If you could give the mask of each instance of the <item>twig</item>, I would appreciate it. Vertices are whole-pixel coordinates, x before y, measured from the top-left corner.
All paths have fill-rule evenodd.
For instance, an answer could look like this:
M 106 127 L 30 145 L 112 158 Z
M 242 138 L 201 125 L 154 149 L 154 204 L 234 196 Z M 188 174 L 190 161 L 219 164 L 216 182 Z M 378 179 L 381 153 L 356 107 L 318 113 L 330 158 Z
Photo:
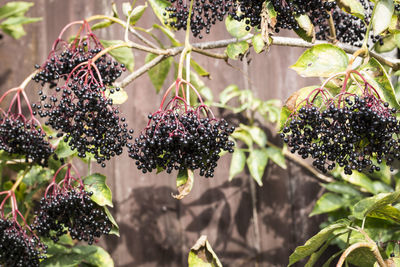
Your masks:
M 285 157 L 291 160 L 302 167 L 306 169 L 310 172 L 317 178 L 324 182 L 329 183 L 334 182 L 335 180 L 319 172 L 303 160 L 286 150 L 283 150 L 282 152 Z M 282 149 L 277 146 L 269 141 L 267 141 L 267 145 L 275 148 Z

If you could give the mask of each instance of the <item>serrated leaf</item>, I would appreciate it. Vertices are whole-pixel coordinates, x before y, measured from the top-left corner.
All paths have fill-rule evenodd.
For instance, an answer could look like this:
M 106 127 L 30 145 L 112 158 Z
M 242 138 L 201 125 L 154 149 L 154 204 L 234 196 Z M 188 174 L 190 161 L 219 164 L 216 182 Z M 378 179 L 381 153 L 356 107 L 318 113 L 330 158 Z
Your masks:
M 361 187 L 371 193 L 376 193 L 372 182 L 365 174 L 357 172 L 353 172 L 353 174 L 351 175 L 345 175 L 343 172 L 342 175 L 343 180 L 344 180 L 350 183 Z
M 32 23 L 39 21 L 41 21 L 41 18 L 37 18 L 21 17 L 11 17 L 3 21 L 0 25 L 0 27 L 4 27 L 15 25 L 20 25 Z
M 229 177 L 229 181 L 231 181 L 235 176 L 243 171 L 245 166 L 246 161 L 246 157 L 245 153 L 242 149 L 236 148 L 232 154 L 232 157 L 230 165 Z
M 249 34 L 249 31 L 246 30 L 247 25 L 248 26 L 245 22 L 245 20 L 238 21 L 234 19 L 230 16 L 227 16 L 225 20 L 225 25 L 227 30 L 230 34 L 232 36 L 236 38 L 241 38 Z
M 116 221 L 107 207 L 104 207 L 104 210 L 108 218 L 112 224 L 113 226 L 109 234 L 111 234 L 115 235 L 119 237 L 120 236 L 119 231 L 119 227 Z
M 130 19 L 130 23 L 131 25 L 135 25 L 140 18 L 141 18 L 148 6 L 146 1 L 145 5 L 139 5 L 134 8 L 131 13 Z
M 313 24 L 308 15 L 304 14 L 299 15 L 295 16 L 295 20 L 296 20 L 299 26 L 299 28 L 294 30 L 297 34 L 300 37 L 306 41 L 310 42 L 314 42 L 315 38 L 315 29 Z
M 375 58 L 371 58 L 367 63 L 363 65 L 359 68 L 362 73 L 368 82 L 379 92 L 381 92 L 380 95 L 382 97 L 389 103 L 391 107 L 393 107 L 400 110 L 400 106 L 396 98 L 395 92 L 392 84 L 386 71 L 383 67 Z
M 318 44 L 307 50 L 302 54 L 295 64 L 290 67 L 294 70 L 300 75 L 304 77 L 328 77 L 336 73 L 346 70 L 348 63 L 348 58 L 345 52 L 340 48 L 334 45 L 330 44 Z
M 227 102 L 235 97 L 239 96 L 241 94 L 241 90 L 239 89 L 237 85 L 233 85 L 233 84 L 227 87 L 221 92 L 219 96 L 220 102 L 223 105 L 227 104 Z
M 161 30 L 168 38 L 171 42 L 172 45 L 176 47 L 176 46 L 180 46 L 182 45 L 179 41 L 179 40 L 175 38 L 175 34 L 168 28 L 161 26 L 157 24 L 153 24 L 153 28 L 155 28 Z
M 0 29 L 5 33 L 9 35 L 15 39 L 18 39 L 25 35 L 26 35 L 26 31 L 24 29 L 22 25 L 2 25 L 4 26 L 0 26 Z
M 382 193 L 375 195 L 375 196 L 363 199 L 357 203 L 355 205 L 353 209 L 353 216 L 358 219 L 361 220 L 365 217 L 370 213 L 374 211 L 382 208 L 397 201 L 400 197 L 400 191 L 396 191 L 398 192 L 388 193 Z
M 207 236 L 202 235 L 199 239 L 198 239 L 196 243 L 191 249 L 189 253 L 188 260 L 188 266 L 191 267 L 222 267 L 222 265 L 217 256 L 213 250 L 207 239 Z
M 267 149 L 269 159 L 270 159 L 279 166 L 284 169 L 286 169 L 287 168 L 286 163 L 286 161 L 281 149 L 274 147 L 271 146 L 266 148 L 266 151 Z
M 396 208 L 392 206 L 388 205 L 381 208 L 375 210 L 369 213 L 368 212 L 368 217 L 378 218 L 379 219 L 388 220 L 398 224 L 400 224 L 400 211 Z
M 394 5 L 393 0 L 381 0 L 376 3 L 376 4 L 374 8 L 372 20 L 372 25 L 374 33 L 374 35 L 379 35 L 389 27 L 393 13 L 394 13 Z
M 374 46 L 375 51 L 379 53 L 382 53 L 389 52 L 396 48 L 396 42 L 395 35 L 393 34 L 387 34 L 383 39 L 383 43 L 381 46 L 380 42 L 377 42 Z
M 121 48 L 114 49 L 110 51 L 109 52 L 110 55 L 117 61 L 122 64 L 124 64 L 129 71 L 133 72 L 134 68 L 134 55 L 132 49 L 127 47 L 119 47 Z M 124 43 L 122 40 L 101 40 L 102 45 L 106 48 L 112 46 Z
M 264 172 L 266 166 L 268 162 L 268 152 L 264 149 L 254 149 L 250 150 L 249 156 L 246 161 L 249 171 L 251 175 L 255 180 L 258 184 L 260 186 L 264 185 L 263 184 L 262 179 Z
M 24 14 L 27 10 L 35 4 L 31 2 L 19 1 L 12 1 L 8 3 L 7 3 L 0 7 L 0 20 L 15 15 L 20 14 Z
M 148 0 L 153 11 L 159 20 L 164 26 L 169 27 L 165 22 L 169 22 L 173 20 L 171 18 L 170 20 L 168 13 L 165 9 L 170 6 L 171 6 L 171 3 L 165 0 Z
M 84 262 L 92 265 L 98 267 L 114 267 L 114 263 L 109 253 L 102 248 L 98 246 L 78 246 L 73 249 L 74 252 L 78 252 L 83 255 L 86 255 Z
M 344 11 L 357 17 L 361 19 L 364 19 L 365 15 L 365 11 L 362 4 L 361 4 L 359 0 L 338 0 L 336 1 L 339 7 Z
M 309 216 L 315 216 L 313 215 L 321 214 L 337 210 L 344 206 L 346 204 L 346 200 L 345 200 L 340 196 L 336 194 L 332 193 L 324 193 L 317 201 L 312 211 Z
M 149 70 L 148 73 L 150 79 L 152 83 L 155 88 L 157 93 L 160 92 L 161 89 L 168 75 L 173 59 L 174 58 L 170 57 L 163 61 L 162 61 L 158 64 Z M 158 56 L 158 55 L 148 53 L 145 59 L 145 63 L 149 62 Z
M 209 77 L 210 75 L 211 74 L 195 61 L 192 58 L 190 61 L 190 65 L 197 74 L 203 77 Z
M 105 92 L 106 97 L 109 98 L 113 100 L 113 104 L 115 104 L 119 105 L 125 103 L 128 99 L 128 95 L 126 91 L 121 88 L 117 91 L 114 87 L 114 93 L 111 94 L 110 91 L 111 90 L 107 88 Z
M 71 253 L 69 254 L 56 255 L 46 259 L 41 262 L 40 261 L 40 266 L 49 267 L 74 267 L 78 264 L 82 262 L 88 255 L 86 255 L 75 253 Z
M 316 251 L 332 236 L 334 231 L 346 228 L 350 224 L 348 220 L 342 219 L 324 228 L 318 233 L 311 238 L 302 246 L 297 247 L 294 252 L 290 255 L 289 259 L 289 263 L 288 267 L 301 260 L 309 256 Z
M 93 31 L 99 29 L 105 28 L 110 26 L 115 22 L 107 20 L 106 20 L 104 21 L 99 22 L 95 24 L 91 27 L 92 32 Z
M 242 124 L 240 124 L 240 128 L 248 132 L 255 143 L 262 148 L 266 146 L 267 140 L 267 136 L 264 131 L 260 128 L 256 126 L 249 126 Z
M 109 187 L 107 186 L 106 181 L 106 176 L 103 175 L 98 173 L 96 173 L 88 176 L 83 179 L 83 181 L 85 186 L 85 190 L 89 192 L 93 192 L 91 199 L 100 206 L 108 206 L 113 207 L 112 200 L 112 193 Z
M 246 131 L 241 129 L 236 129 L 231 135 L 232 138 L 240 140 L 246 144 L 248 148 L 251 148 L 253 144 L 253 140 L 250 134 Z
M 127 17 L 129 17 L 132 10 L 132 6 L 131 3 L 127 2 L 123 2 L 122 4 L 122 8 L 123 14 Z
M 60 140 L 55 151 L 55 152 L 59 158 L 66 158 L 71 156 L 78 152 L 75 151 L 77 150 L 71 150 L 70 146 L 66 143 L 65 144 L 64 140 Z
M 176 195 L 173 194 L 172 196 L 177 199 L 182 199 L 189 194 L 192 189 L 194 181 L 194 176 L 193 171 L 189 169 L 184 169 L 186 170 L 180 170 L 177 176 L 177 184 L 178 194 Z
M 345 194 L 357 197 L 361 197 L 362 195 L 362 193 L 361 192 L 350 185 L 342 182 L 332 182 L 334 183 L 322 184 L 323 188 L 324 187 L 329 191 L 341 194 Z
M 252 37 L 252 41 L 253 47 L 256 53 L 261 53 L 266 45 L 261 35 L 262 34 L 257 34 Z
M 237 60 L 238 56 L 242 54 L 242 55 L 248 50 L 249 46 L 249 45 L 246 41 L 242 41 L 237 43 L 229 44 L 227 47 L 226 52 L 229 58 Z

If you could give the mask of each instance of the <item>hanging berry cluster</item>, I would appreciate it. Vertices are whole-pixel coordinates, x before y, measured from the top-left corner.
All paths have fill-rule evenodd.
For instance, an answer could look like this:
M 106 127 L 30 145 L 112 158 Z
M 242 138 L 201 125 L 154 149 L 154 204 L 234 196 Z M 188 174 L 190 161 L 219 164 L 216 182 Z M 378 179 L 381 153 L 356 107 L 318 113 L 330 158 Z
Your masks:
M 33 223 L 31 227 L 37 231 L 38 235 L 51 238 L 55 242 L 59 241 L 59 237 L 69 232 L 71 238 L 86 242 L 90 245 L 103 234 L 107 234 L 111 231 L 112 225 L 105 212 L 104 209 L 91 200 L 92 192 L 85 191 L 84 186 L 80 177 L 74 178 L 71 172 L 73 166 L 70 164 L 66 164 L 59 169 L 55 174 L 52 181 L 45 191 L 45 194 L 41 201 Z M 58 174 L 67 166 L 67 170 L 64 179 L 57 183 L 56 179 Z M 78 175 L 75 169 L 75 175 Z
M 56 41 L 48 59 L 41 67 L 33 79 L 43 85 L 47 83 L 51 86 L 47 95 L 44 90 L 39 90 L 41 103 L 33 105 L 39 116 L 46 119 L 46 125 L 50 125 L 54 129 L 59 132 L 59 137 L 64 135 L 64 141 L 68 143 L 72 149 L 77 149 L 79 157 L 85 157 L 87 153 L 91 153 L 98 163 L 105 167 L 105 161 L 123 152 L 123 148 L 132 137 L 133 130 L 127 128 L 124 118 L 119 116 L 119 110 L 114 106 L 111 98 L 106 97 L 105 92 L 108 86 L 112 84 L 121 74 L 125 70 L 125 66 L 112 60 L 98 39 L 91 31 L 89 24 L 85 20 L 75 39 L 69 45 L 59 37 Z
M 400 160 L 400 144 L 397 136 L 400 132 L 400 125 L 395 116 L 397 110 L 389 107 L 388 103 L 383 101 L 372 85 L 368 83 L 360 73 L 354 70 L 346 75 L 341 93 L 334 97 L 330 97 L 328 91 L 323 86 L 312 91 L 307 98 L 297 105 L 281 135 L 284 141 L 291 149 L 292 153 L 297 153 L 305 159 L 311 157 L 315 167 L 324 173 L 338 165 L 344 168 L 345 174 L 351 174 L 355 170 L 360 172 L 365 170 L 372 172 L 381 170 L 378 164 L 385 160 L 387 165 L 391 166 L 395 160 Z M 361 94 L 346 92 L 346 86 L 351 73 L 357 75 L 363 82 Z
M 14 190 L 7 191 L 0 192 L 0 197 L 3 197 L 0 207 L 0 264 L 4 266 L 21 266 L 34 267 L 39 266 L 40 260 L 46 258 L 45 256 L 47 248 L 32 231 L 32 230 L 26 222 L 18 208 Z M 9 214 L 5 214 L 5 205 L 7 201 L 10 201 L 11 211 Z M 22 226 L 18 221 L 18 217 L 24 222 Z
M 50 136 L 47 136 L 40 123 L 34 116 L 34 113 L 31 108 L 29 101 L 23 88 L 14 88 L 7 91 L 0 99 L 0 104 L 3 103 L 7 96 L 14 94 L 8 108 L 4 110 L 0 108 L 0 150 L 4 151 L 10 154 L 16 154 L 24 156 L 27 161 L 32 161 L 43 166 L 47 166 L 50 156 L 54 153 L 54 149 L 49 142 Z M 25 117 L 22 110 L 22 101 L 26 102 L 26 104 L 29 110 L 29 116 Z
M 160 170 L 165 170 L 168 174 L 175 170 L 182 170 L 189 169 L 194 170 L 199 169 L 200 176 L 212 177 L 218 161 L 220 152 L 225 151 L 233 152 L 233 147 L 234 143 L 228 139 L 229 135 L 234 132 L 234 127 L 229 127 L 228 123 L 224 120 L 216 119 L 209 108 L 204 104 L 196 89 L 189 83 L 181 79 L 177 79 L 166 92 L 158 110 L 148 116 L 149 121 L 146 127 L 135 140 L 134 144 L 129 147 L 129 153 L 130 157 L 136 160 L 136 165 L 143 173 L 150 172 L 155 169 Z M 188 85 L 197 95 L 200 102 L 199 106 L 193 107 L 186 101 L 184 89 L 184 85 Z M 175 90 L 175 96 L 165 104 L 167 98 L 172 90 Z M 179 96 L 179 91 L 181 91 L 183 97 Z

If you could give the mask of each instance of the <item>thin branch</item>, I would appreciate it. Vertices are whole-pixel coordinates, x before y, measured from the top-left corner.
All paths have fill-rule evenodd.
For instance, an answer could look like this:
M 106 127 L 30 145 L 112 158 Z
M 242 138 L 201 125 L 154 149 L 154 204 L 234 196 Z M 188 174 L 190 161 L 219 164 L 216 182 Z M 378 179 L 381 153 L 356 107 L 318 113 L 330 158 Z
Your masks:
M 250 42 L 252 35 L 248 35 L 240 39 L 234 38 L 223 40 L 195 43 L 191 45 L 193 51 L 211 57 L 223 59 L 228 59 L 223 55 L 209 52 L 204 50 L 220 48 L 226 47 L 230 44 L 242 41 L 246 41 Z M 167 49 L 156 48 L 152 48 L 137 44 L 133 42 L 129 42 L 129 47 L 159 55 L 163 55 L 164 56 L 155 58 L 157 63 L 169 56 L 174 56 L 182 52 L 184 48 L 184 46 L 175 47 Z M 276 37 L 272 37 L 272 45 L 307 48 L 310 48 L 317 44 L 325 44 L 329 42 L 317 41 L 314 43 L 307 42 L 299 38 L 283 37 L 274 36 Z M 147 71 L 156 64 L 146 64 L 134 72 L 119 83 L 119 86 L 125 87 L 135 79 Z M 381 62 L 391 67 L 395 70 L 400 69 L 400 60 L 388 57 L 384 57 L 374 52 L 370 52 L 369 55 Z M 341 48 L 346 52 L 352 54 L 360 48 L 338 42 L 336 45 Z M 148 63 L 154 62 L 152 61 Z
M 115 84 L 116 87 L 124 88 L 137 78 L 144 74 L 145 73 L 153 67 L 159 63 L 167 58 L 168 57 L 164 55 L 160 55 L 155 58 L 144 65 L 140 67 L 140 68 L 133 72 L 120 82 L 116 83 Z
M 314 168 L 308 164 L 303 160 L 286 150 L 283 150 L 282 152 L 284 156 L 285 157 L 294 162 L 300 166 L 304 168 L 310 172 L 317 178 L 322 181 L 328 183 L 334 182 L 335 181 L 334 179 L 323 174 L 319 172 Z M 282 149 L 277 146 L 269 141 L 267 141 L 267 145 L 275 148 Z

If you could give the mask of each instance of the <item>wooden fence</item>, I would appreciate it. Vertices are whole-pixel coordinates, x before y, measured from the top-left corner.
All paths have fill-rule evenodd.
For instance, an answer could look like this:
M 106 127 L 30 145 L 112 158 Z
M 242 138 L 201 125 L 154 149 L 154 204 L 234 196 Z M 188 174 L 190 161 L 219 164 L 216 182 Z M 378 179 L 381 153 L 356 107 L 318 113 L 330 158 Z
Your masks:
M 263 177 L 264 187 L 255 186 L 248 174 L 235 178 L 232 182 L 228 181 L 230 156 L 224 157 L 212 180 L 196 176 L 192 193 L 180 202 L 170 196 L 175 191 L 175 175 L 165 175 L 143 174 L 136 169 L 134 162 L 126 154 L 109 162 L 106 169 L 95 168 L 108 176 L 108 182 L 113 191 L 114 207 L 113 212 L 120 226 L 121 238 L 109 237 L 102 243 L 111 254 L 117 266 L 186 266 L 188 252 L 200 235 L 205 234 L 225 266 L 286 266 L 291 251 L 318 231 L 318 225 L 321 218 L 308 216 L 321 189 L 317 182 L 302 168 L 291 162 L 287 162 L 288 168 L 284 170 L 270 162 Z M 30 16 L 44 18 L 41 22 L 25 26 L 28 34 L 19 40 L 14 40 L 7 36 L 0 40 L 0 92 L 19 84 L 33 70 L 34 63 L 41 63 L 45 60 L 53 42 L 64 25 L 73 20 L 80 20 L 95 14 L 111 14 L 111 0 L 34 0 L 36 6 L 29 11 Z M 264 100 L 275 98 L 285 100 L 292 92 L 315 81 L 303 79 L 287 68 L 297 60 L 303 49 L 271 46 L 270 52 L 257 55 L 252 51 L 248 72 L 251 86 L 257 96 Z M 121 107 L 129 123 L 137 133 L 147 122 L 147 114 L 155 110 L 161 99 L 161 95 L 157 95 L 147 75 L 143 75 L 126 88 L 130 100 Z M 236 84 L 243 88 L 247 82 L 239 69 L 244 69 L 244 62 L 232 62 L 235 68 L 228 66 L 225 62 L 193 55 L 211 74 L 211 80 L 203 80 L 213 91 L 215 98 L 227 85 Z M 97 34 L 103 39 L 122 39 L 123 31 L 117 25 L 101 30 Z M 220 22 L 204 40 L 214 40 L 230 37 Z M 140 23 L 142 27 L 147 28 L 158 22 L 149 8 Z M 269 140 L 275 143 L 281 144 L 273 125 L 265 125 Z M 145 54 L 135 52 L 135 69 L 143 64 Z M 32 84 L 28 90 L 30 95 L 36 99 L 37 86 Z M 173 81 L 171 74 L 166 85 Z M 122 1 L 115 1 L 120 8 Z M 252 185 L 256 193 L 251 194 Z M 177 33 L 182 40 L 182 33 Z

